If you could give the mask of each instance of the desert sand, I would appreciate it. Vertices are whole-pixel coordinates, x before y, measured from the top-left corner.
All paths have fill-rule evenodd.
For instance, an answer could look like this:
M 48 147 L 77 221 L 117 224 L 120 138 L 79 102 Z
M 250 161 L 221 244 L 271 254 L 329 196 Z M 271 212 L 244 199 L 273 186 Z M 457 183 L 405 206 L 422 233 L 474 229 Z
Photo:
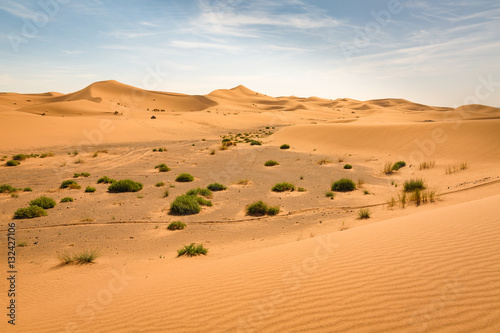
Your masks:
M 16 326 L 9 325 L 4 313 L 0 326 L 4 332 L 500 332 L 500 109 L 479 105 L 468 105 L 457 108 L 424 105 L 401 99 L 359 100 L 267 96 L 242 86 L 217 90 L 202 96 L 144 90 L 114 81 L 102 81 L 74 93 L 0 94 L 0 183 L 33 190 L 0 194 L 0 229 L 5 236 L 9 223 L 16 222 L 17 249 Z M 227 190 L 211 194 L 212 207 L 203 207 L 198 215 L 172 216 L 169 206 L 177 196 L 215 182 L 225 185 Z M 13 219 L 14 212 L 44 194 L 58 203 L 41 218 Z M 108 193 L 108 184 L 96 184 L 102 176 L 141 182 L 144 189 L 131 193 Z M 417 203 L 408 192 L 407 202 L 401 202 L 404 181 L 421 178 L 425 183 L 427 200 Z M 97 249 L 99 256 L 92 264 L 61 264 L 59 255 Z M 246 216 L 246 206 L 259 200 L 281 208 L 278 216 Z M 348 177 L 358 184 L 353 192 L 336 192 L 333 200 L 326 196 L 333 181 Z M 202 243 L 208 250 L 207 256 L 177 257 L 177 250 L 190 243 Z M 16 154 L 48 154 L 26 159 L 17 166 L 4 166 Z M 1 236 L 2 274 L 7 275 L 7 237 Z M 274 183 L 291 182 L 297 189 L 291 192 L 272 192 Z M 407 165 L 389 174 L 383 172 L 387 164 L 405 160 Z M 172 232 L 165 227 L 173 221 L 184 221 L 186 229 Z M 74 179 L 81 189 L 60 189 L 61 182 Z M 174 179 L 183 172 L 194 176 L 194 182 L 180 183 Z M 220 150 L 224 138 L 240 142 Z M 172 170 L 161 173 L 154 167 L 163 162 Z M 360 220 L 358 213 L 368 208 L 371 218 Z M 262 145 L 250 145 L 243 137 L 261 141 Z M 8 299 L 3 291 L 1 299 L 5 314 Z M 267 160 L 276 160 L 280 165 L 265 167 Z M 7 280 L 2 276 L 1 290 L 8 290 Z M 74 202 L 60 203 L 62 197 L 74 197 Z M 90 173 L 88 177 L 73 178 L 74 173 Z M 97 188 L 92 194 L 84 191 L 88 185 Z M 279 149 L 286 143 L 291 149 Z

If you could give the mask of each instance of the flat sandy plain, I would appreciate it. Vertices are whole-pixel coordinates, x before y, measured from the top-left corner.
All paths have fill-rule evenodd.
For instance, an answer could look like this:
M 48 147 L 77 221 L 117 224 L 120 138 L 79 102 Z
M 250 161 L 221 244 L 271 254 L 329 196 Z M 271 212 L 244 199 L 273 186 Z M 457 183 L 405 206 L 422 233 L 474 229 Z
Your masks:
M 0 228 L 5 236 L 9 223 L 16 222 L 16 239 L 27 246 L 17 248 L 17 315 L 15 329 L 2 313 L 1 332 L 500 332 L 500 109 L 474 104 L 457 108 L 427 106 L 400 99 L 369 100 L 270 97 L 241 86 L 197 96 L 143 90 L 114 81 L 104 81 L 71 94 L 0 94 L 0 156 L 7 156 L 0 167 L 0 183 L 33 191 L 0 194 Z M 170 202 L 187 190 L 216 182 L 226 185 L 228 190 L 212 194 L 213 207 L 203 207 L 199 215 L 170 216 Z M 42 194 L 58 201 L 45 217 L 13 221 L 14 212 Z M 435 199 L 420 205 L 408 200 L 404 208 L 399 200 L 405 180 L 422 178 Z M 108 193 L 106 184 L 96 184 L 101 176 L 139 181 L 145 186 L 137 193 Z M 100 255 L 92 265 L 60 265 L 59 254 L 98 249 Z M 282 209 L 278 216 L 254 217 L 245 215 L 246 206 L 259 200 Z M 360 183 L 354 192 L 336 193 L 334 200 L 325 196 L 333 181 L 346 177 Z M 177 258 L 177 249 L 192 242 L 203 243 L 208 250 L 207 256 Z M 263 142 L 261 146 L 242 142 L 220 151 L 222 138 L 240 133 Z M 45 154 L 47 158 L 30 158 L 11 168 L 3 165 L 14 154 Z M 289 182 L 307 191 L 276 193 L 270 188 L 278 182 Z M 59 189 L 61 183 L 84 171 L 91 175 L 76 179 L 82 189 Z M 385 164 L 403 160 L 407 165 L 391 175 L 383 172 Z M 7 272 L 6 236 L 1 237 L 2 276 Z M 196 177 L 192 183 L 177 183 L 174 178 L 185 171 Z M 1 277 L 2 307 L 6 313 L 8 281 Z M 169 231 L 165 227 L 174 220 L 188 224 L 185 230 Z M 370 209 L 370 219 L 358 219 L 359 209 Z M 172 171 L 159 173 L 155 165 L 165 162 Z M 278 166 L 264 167 L 264 161 L 277 160 Z M 95 193 L 84 193 L 87 186 L 97 187 Z M 58 202 L 69 195 L 75 202 Z M 289 144 L 291 149 L 281 150 L 281 144 Z M 420 168 L 424 161 L 433 167 Z M 163 146 L 167 151 L 152 151 Z

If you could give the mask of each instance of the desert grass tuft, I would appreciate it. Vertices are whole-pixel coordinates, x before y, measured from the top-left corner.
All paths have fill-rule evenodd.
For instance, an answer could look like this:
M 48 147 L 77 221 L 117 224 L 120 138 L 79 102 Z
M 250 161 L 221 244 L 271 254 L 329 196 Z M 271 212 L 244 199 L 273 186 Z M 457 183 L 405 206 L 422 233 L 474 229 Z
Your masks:
M 369 209 L 360 209 L 358 213 L 359 220 L 360 219 L 369 219 L 371 217 L 371 213 Z
M 421 162 L 419 166 L 419 170 L 424 170 L 434 168 L 435 164 L 435 161 L 423 161 L 425 162 Z
M 65 265 L 72 264 L 87 264 L 94 263 L 95 261 L 99 256 L 99 251 L 97 250 L 84 250 L 83 252 L 70 254 L 66 252 L 59 254 L 58 257 L 61 262 L 61 264 Z
M 175 222 L 171 222 L 167 227 L 168 230 L 184 230 L 182 229 L 186 228 L 186 224 L 180 221 L 173 221 Z
M 422 190 L 426 189 L 424 180 L 420 178 L 416 178 L 414 179 L 410 179 L 405 181 L 403 187 L 404 185 L 404 191 L 407 192 L 412 192 L 416 190 Z
M 206 255 L 208 251 L 209 250 L 202 245 L 204 244 L 198 244 L 192 243 L 190 244 L 185 246 L 177 251 L 178 253 L 178 257 L 182 256 L 186 256 L 191 257 L 202 255 Z
M 227 189 L 227 187 L 221 184 L 217 183 L 212 183 L 207 186 L 207 190 L 208 189 L 215 192 L 216 191 L 223 191 Z
M 246 211 L 246 215 L 253 216 L 275 215 L 279 213 L 280 209 L 279 206 L 270 207 L 262 201 L 257 201 L 247 206 Z
M 345 178 L 340 179 L 340 180 L 333 182 L 331 186 L 331 190 L 337 192 L 344 192 L 353 191 L 356 189 L 356 185 L 351 179 Z
M 289 191 L 293 191 L 295 190 L 295 186 L 293 184 L 284 182 L 285 183 L 278 183 L 273 186 L 271 190 L 275 192 L 282 192 Z
M 321 158 L 323 159 L 318 160 L 316 163 L 320 165 L 326 165 L 332 163 L 332 161 L 326 158 Z

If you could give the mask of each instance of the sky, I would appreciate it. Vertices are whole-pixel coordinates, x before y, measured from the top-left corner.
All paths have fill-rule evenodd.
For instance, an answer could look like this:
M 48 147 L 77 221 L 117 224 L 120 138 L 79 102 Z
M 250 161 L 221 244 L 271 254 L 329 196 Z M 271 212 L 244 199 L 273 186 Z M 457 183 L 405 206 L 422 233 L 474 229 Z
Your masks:
M 251 89 L 268 95 L 358 99 L 401 98 L 434 106 L 458 106 L 466 104 L 482 104 L 500 107 L 500 2 L 496 0 L 434 0 L 252 0 L 29 0 L 1 0 L 0 8 L 0 92 L 37 93 L 51 91 L 67 93 L 79 90 L 94 82 L 111 79 L 145 89 L 193 94 L 206 94 L 216 89 L 234 87 L 241 84 Z

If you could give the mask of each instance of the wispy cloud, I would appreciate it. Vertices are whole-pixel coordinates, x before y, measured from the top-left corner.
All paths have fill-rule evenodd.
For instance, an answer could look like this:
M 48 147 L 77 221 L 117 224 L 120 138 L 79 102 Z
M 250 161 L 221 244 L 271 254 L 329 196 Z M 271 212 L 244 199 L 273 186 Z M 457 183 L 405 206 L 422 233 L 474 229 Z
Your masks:
M 7 12 L 12 15 L 19 18 L 32 18 L 35 13 L 35 11 L 22 4 L 18 1 L 8 0 L 3 0 L 0 4 L 0 10 Z
M 180 48 L 195 49 L 216 49 L 235 52 L 240 50 L 239 48 L 234 46 L 222 44 L 214 43 L 201 42 L 187 41 L 181 41 L 175 40 L 170 43 L 171 46 Z

